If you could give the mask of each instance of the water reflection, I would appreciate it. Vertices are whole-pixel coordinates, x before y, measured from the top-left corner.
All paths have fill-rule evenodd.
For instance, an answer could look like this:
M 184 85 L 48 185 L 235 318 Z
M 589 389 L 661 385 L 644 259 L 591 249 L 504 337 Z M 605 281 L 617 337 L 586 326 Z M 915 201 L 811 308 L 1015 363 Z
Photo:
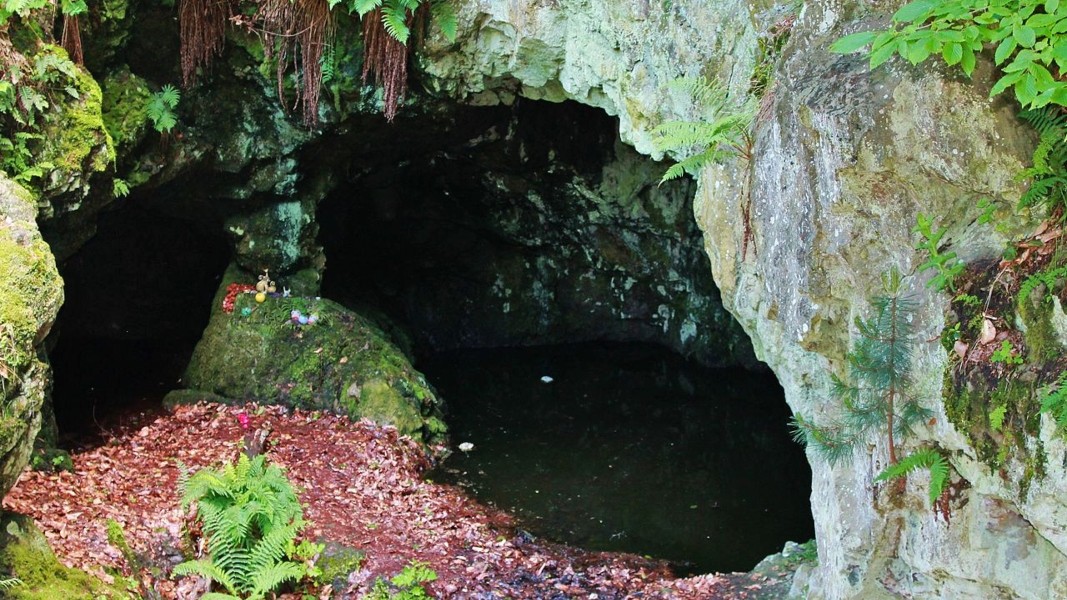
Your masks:
M 685 571 L 744 571 L 788 540 L 805 541 L 813 535 L 809 508 L 810 474 L 801 449 L 788 439 L 788 414 L 781 390 L 772 377 L 741 371 L 703 369 L 657 347 L 631 344 L 586 344 L 537 348 L 449 352 L 419 364 L 450 405 L 453 443 L 470 442 L 474 449 L 453 455 L 432 477 L 462 485 L 479 498 L 516 513 L 530 533 L 594 549 L 629 551 L 677 561 Z

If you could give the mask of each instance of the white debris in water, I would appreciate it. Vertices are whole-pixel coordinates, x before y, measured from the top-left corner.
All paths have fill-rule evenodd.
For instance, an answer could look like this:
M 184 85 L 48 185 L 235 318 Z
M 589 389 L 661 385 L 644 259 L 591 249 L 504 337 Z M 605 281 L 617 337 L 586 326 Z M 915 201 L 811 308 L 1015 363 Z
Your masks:
M 550 383 L 554 381 L 554 378 L 550 376 L 546 375 L 545 375 L 540 378 L 540 380 L 544 383 Z
M 474 448 L 474 444 L 469 442 L 463 442 L 458 445 L 458 449 L 464 453 L 472 451 Z

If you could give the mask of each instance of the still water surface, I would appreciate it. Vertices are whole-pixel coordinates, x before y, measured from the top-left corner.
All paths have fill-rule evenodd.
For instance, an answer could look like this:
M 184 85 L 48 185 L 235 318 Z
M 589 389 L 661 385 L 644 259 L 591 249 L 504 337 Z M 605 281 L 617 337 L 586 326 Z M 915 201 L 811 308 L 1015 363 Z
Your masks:
M 447 401 L 453 446 L 467 441 L 475 446 L 470 452 L 457 452 L 429 477 L 463 486 L 476 497 L 516 514 L 522 528 L 534 535 L 598 550 L 626 551 L 675 561 L 681 572 L 750 570 L 762 557 L 780 550 L 785 540 L 804 542 L 813 536 L 809 505 L 810 473 L 801 448 L 790 440 L 787 424 L 789 416 L 781 389 L 771 375 L 743 371 L 702 368 L 658 347 L 634 344 L 582 344 L 537 348 L 452 351 L 435 356 L 418 364 Z

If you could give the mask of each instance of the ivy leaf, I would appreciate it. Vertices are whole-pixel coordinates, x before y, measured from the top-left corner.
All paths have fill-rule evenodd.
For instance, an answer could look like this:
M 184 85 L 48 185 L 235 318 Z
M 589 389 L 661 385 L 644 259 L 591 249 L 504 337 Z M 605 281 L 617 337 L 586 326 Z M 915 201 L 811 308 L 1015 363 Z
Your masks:
M 945 61 L 949 65 L 954 65 L 962 61 L 963 55 L 963 47 L 958 43 L 952 42 L 945 45 L 942 49 L 942 55 Z
M 911 22 L 925 16 L 935 7 L 939 4 L 939 0 L 916 0 L 899 9 L 893 16 L 893 21 L 898 23 L 905 22 Z
M 1009 57 L 1016 47 L 1016 41 L 1014 37 L 1006 37 L 997 48 L 994 56 L 995 64 L 1000 65 Z
M 1016 97 L 1023 106 L 1027 107 L 1032 103 L 1038 92 L 1037 83 L 1035 78 L 1031 73 L 1026 73 L 1025 77 L 1015 83 L 1014 89 Z
M 1047 0 L 1044 5 L 1046 13 L 1051 14 L 1055 13 L 1057 8 L 1059 4 L 1059 0 Z
M 961 67 L 966 75 L 970 77 L 974 70 L 976 63 L 975 51 L 969 47 L 963 49 L 963 54 L 961 60 Z
M 1032 27 L 1026 26 L 1022 26 L 1013 28 L 1013 37 L 1021 46 L 1029 48 L 1035 44 L 1036 40 L 1036 32 Z
M 855 33 L 842 37 L 828 47 L 831 52 L 842 54 L 848 54 L 858 50 L 874 41 L 877 36 L 875 32 L 868 31 Z

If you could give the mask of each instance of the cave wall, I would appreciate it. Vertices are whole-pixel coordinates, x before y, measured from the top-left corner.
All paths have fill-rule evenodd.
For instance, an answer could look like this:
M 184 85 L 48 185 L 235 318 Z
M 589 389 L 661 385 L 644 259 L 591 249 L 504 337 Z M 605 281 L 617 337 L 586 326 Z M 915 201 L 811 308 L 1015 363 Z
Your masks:
M 691 206 L 694 187 L 687 179 L 658 184 L 664 169 L 618 141 L 617 122 L 598 110 L 571 102 L 561 103 L 521 100 L 510 106 L 465 108 L 469 116 L 433 142 L 408 142 L 413 132 L 441 128 L 441 120 L 392 125 L 393 144 L 406 150 L 401 158 L 356 152 L 340 169 L 350 173 L 346 182 L 321 204 L 318 216 L 327 262 L 323 294 L 359 306 L 375 306 L 406 326 L 421 353 L 445 349 L 550 344 L 592 340 L 648 341 L 668 346 L 705 364 L 756 364 L 746 337 L 722 308 L 707 266 Z
M 796 582 L 794 595 L 807 598 L 950 597 L 1059 597 L 1065 595 L 1063 443 L 1045 415 L 1039 434 L 1025 442 L 1039 457 L 1010 459 L 998 470 L 983 461 L 940 401 L 948 355 L 939 342 L 949 298 L 926 288 L 913 233 L 917 212 L 937 215 L 948 228 L 952 247 L 966 263 L 998 258 L 1008 240 L 1034 228 L 1043 216 L 1012 211 L 1022 187 L 1014 177 L 1027 161 L 1034 141 L 1005 100 L 988 101 L 992 66 L 982 62 L 973 82 L 931 63 L 913 67 L 895 61 L 872 73 L 861 56 L 831 56 L 825 48 L 841 35 L 887 23 L 892 7 L 816 0 L 805 4 L 791 27 L 792 36 L 775 68 L 766 108 L 756 120 L 751 162 L 740 159 L 704 172 L 694 208 L 725 304 L 752 337 L 757 354 L 775 370 L 793 410 L 824 419 L 836 416 L 830 374 L 844 374 L 854 317 L 866 315 L 883 273 L 895 266 L 910 275 L 905 283 L 918 302 L 918 340 L 915 359 L 922 389 L 936 415 L 909 443 L 934 443 L 950 456 L 957 488 L 948 522 L 926 505 L 923 477 L 910 481 L 905 502 L 888 502 L 886 488 L 871 482 L 885 465 L 886 443 L 875 435 L 860 445 L 849 463 L 833 467 L 814 454 L 812 503 L 819 545 L 819 567 Z M 689 117 L 691 109 L 661 88 L 676 76 L 710 72 L 736 93 L 746 90 L 758 53 L 756 22 L 771 24 L 784 8 L 735 4 L 567 2 L 522 5 L 484 0 L 464 7 L 459 48 L 441 44 L 428 67 L 436 87 L 474 102 L 507 102 L 510 94 L 575 99 L 619 115 L 622 138 L 650 155 L 649 130 L 665 119 Z M 990 197 L 999 205 L 996 228 L 978 224 L 977 199 Z M 1048 466 L 1046 476 L 1033 480 L 1032 459 Z
M 893 265 L 909 272 L 917 263 L 911 231 L 918 210 L 943 216 L 960 257 L 969 261 L 994 257 L 1013 234 L 1033 228 L 1037 218 L 1005 211 L 1000 231 L 976 226 L 975 195 L 988 195 L 1010 206 L 1020 191 L 1012 176 L 1021 169 L 1032 142 L 1004 104 L 986 100 L 990 67 L 983 63 L 973 84 L 931 65 L 896 65 L 871 73 L 860 58 L 829 56 L 825 46 L 842 34 L 887 21 L 888 8 L 814 0 L 803 5 L 776 73 L 768 108 L 756 123 L 752 162 L 735 161 L 702 175 L 695 210 L 711 265 L 726 304 L 751 337 L 757 353 L 778 375 L 791 408 L 817 417 L 831 415 L 830 372 L 840 372 L 852 337 L 850 322 L 865 311 L 880 275 Z M 432 35 L 419 63 L 425 98 L 444 97 L 474 105 L 513 104 L 517 98 L 582 102 L 619 118 L 620 140 L 658 158 L 650 142 L 650 129 L 664 121 L 698 114 L 685 96 L 663 89 L 677 76 L 703 74 L 719 79 L 734 93 L 746 92 L 758 63 L 760 34 L 792 7 L 737 2 L 561 0 L 551 3 L 478 0 L 461 4 L 459 36 L 454 44 Z M 948 523 L 920 504 L 922 481 L 908 484 L 914 502 L 888 505 L 871 482 L 886 452 L 873 436 L 849 464 L 832 467 L 813 455 L 813 504 L 820 553 L 820 566 L 795 589 L 798 596 L 816 598 L 1066 596 L 1064 445 L 1046 419 L 1038 437 L 1049 473 L 1023 493 L 1021 463 L 993 474 L 935 400 L 936 418 L 917 435 L 946 449 L 965 486 Z M 186 95 L 181 134 L 164 145 L 150 135 L 128 143 L 129 152 L 109 167 L 110 136 L 96 135 L 93 151 L 72 161 L 79 174 L 77 186 L 55 181 L 42 219 L 60 256 L 67 256 L 92 233 L 92 207 L 102 202 L 110 168 L 142 186 L 136 194 L 155 194 L 211 212 L 224 222 L 245 273 L 281 263 L 291 273 L 323 269 L 314 216 L 316 204 L 344 183 L 329 156 L 308 157 L 302 150 L 317 134 L 292 125 L 251 56 L 231 48 L 206 85 Z M 332 133 L 343 135 L 360 111 L 376 111 L 373 95 L 352 101 L 340 92 L 322 110 Z M 946 299 L 926 289 L 920 276 L 906 283 L 920 301 L 920 329 L 934 337 L 941 330 Z M 938 398 L 947 353 L 932 342 L 916 349 L 916 360 L 931 398 Z M 167 79 L 175 58 L 153 62 L 151 51 L 130 65 L 143 77 Z M 144 49 L 166 19 L 144 19 L 144 30 L 127 47 Z M 413 102 L 406 109 L 448 119 L 438 104 Z M 134 86 L 119 77 L 112 86 Z M 104 100 L 120 94 L 105 88 Z

